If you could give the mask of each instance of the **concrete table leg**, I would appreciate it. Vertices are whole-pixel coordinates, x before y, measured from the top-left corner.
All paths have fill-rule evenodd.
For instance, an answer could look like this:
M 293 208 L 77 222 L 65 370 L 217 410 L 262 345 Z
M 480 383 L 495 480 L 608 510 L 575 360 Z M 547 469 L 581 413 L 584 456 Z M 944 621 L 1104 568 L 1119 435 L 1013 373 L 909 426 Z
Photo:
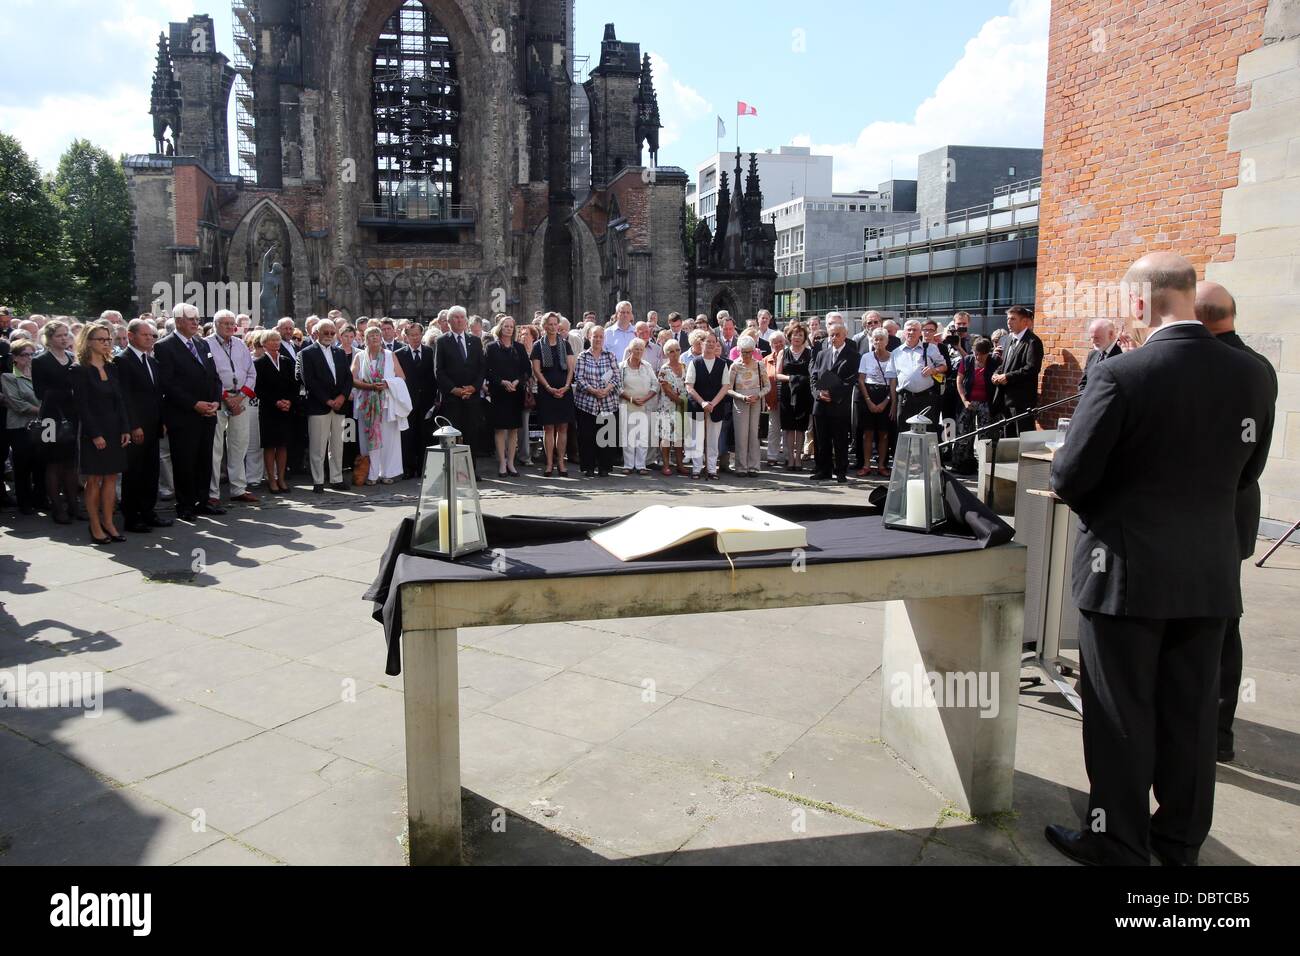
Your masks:
M 407 630 L 402 636 L 410 862 L 414 865 L 445 865 L 462 863 L 461 784 L 459 750 L 459 714 L 456 629 Z
M 1024 603 L 1023 593 L 983 596 L 913 599 L 887 603 L 883 660 L 881 733 L 883 740 L 966 813 L 984 814 L 1011 809 Z

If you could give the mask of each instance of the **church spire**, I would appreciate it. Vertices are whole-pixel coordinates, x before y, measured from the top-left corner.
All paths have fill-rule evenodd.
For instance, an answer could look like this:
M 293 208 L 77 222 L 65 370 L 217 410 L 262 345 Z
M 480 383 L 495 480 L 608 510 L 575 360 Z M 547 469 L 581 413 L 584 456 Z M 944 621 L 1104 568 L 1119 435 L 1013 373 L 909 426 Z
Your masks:
M 175 154 L 180 132 L 181 99 L 165 32 L 159 34 L 155 71 L 152 84 L 150 110 L 153 120 L 156 154 Z M 168 144 L 165 134 L 170 129 L 171 139 Z
M 643 55 L 637 97 L 637 129 L 638 145 L 643 142 L 649 144 L 651 168 L 658 165 L 659 131 L 662 127 L 656 91 L 654 87 L 650 54 Z

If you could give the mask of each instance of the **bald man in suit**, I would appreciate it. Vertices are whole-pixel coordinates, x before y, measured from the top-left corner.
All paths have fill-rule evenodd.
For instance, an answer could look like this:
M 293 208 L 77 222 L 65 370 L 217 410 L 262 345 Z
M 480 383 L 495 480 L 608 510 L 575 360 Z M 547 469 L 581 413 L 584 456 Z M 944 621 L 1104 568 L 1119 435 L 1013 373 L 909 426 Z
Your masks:
M 1243 670 L 1243 652 L 1239 617 L 1233 617 L 1226 628 L 1221 658 L 1217 745 L 1217 760 L 1230 763 L 1235 757 L 1233 726 Z M 1236 303 L 1226 288 L 1216 282 L 1203 281 L 1197 287 L 1195 307 L 1197 318 L 1221 342 L 1259 361 L 1269 376 L 1272 399 L 1275 404 L 1278 394 L 1277 372 L 1264 356 L 1249 348 L 1235 331 Z M 1258 535 L 1261 513 L 1261 496 L 1258 481 L 1252 481 L 1238 493 L 1236 515 L 1240 559 L 1244 561 L 1253 556 Z
M 1072 564 L 1072 595 L 1078 610 L 1084 757 L 1090 783 L 1088 814 L 1081 831 L 1049 824 L 1047 840 L 1072 861 L 1093 865 L 1150 865 L 1152 854 L 1164 865 L 1194 865 L 1212 823 L 1221 650 L 1228 621 L 1241 615 L 1238 499 L 1261 474 L 1270 446 L 1274 404 L 1268 375 L 1256 359 L 1217 340 L 1195 317 L 1196 272 L 1187 260 L 1169 251 L 1144 256 L 1129 269 L 1122 286 L 1140 347 L 1096 364 L 1075 412 L 1068 441 L 1054 455 L 1051 487 L 1077 516 L 1079 532 Z M 1149 813 L 1152 789 L 1159 809 Z

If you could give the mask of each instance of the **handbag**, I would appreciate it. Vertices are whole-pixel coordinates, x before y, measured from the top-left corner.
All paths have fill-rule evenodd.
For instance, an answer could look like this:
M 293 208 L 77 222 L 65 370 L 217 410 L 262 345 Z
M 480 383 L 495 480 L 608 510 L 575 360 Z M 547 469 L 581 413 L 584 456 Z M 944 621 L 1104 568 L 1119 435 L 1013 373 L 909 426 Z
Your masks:
M 358 455 L 355 459 L 352 466 L 352 482 L 354 487 L 358 487 L 363 486 L 368 477 L 370 466 L 370 459 L 368 455 Z
M 77 436 L 77 426 L 71 421 L 65 418 L 52 419 L 44 414 L 43 410 L 41 415 L 26 424 L 28 438 L 34 448 L 53 450 L 49 446 L 66 449 L 75 443 Z M 54 422 L 53 441 L 47 438 L 50 421 Z

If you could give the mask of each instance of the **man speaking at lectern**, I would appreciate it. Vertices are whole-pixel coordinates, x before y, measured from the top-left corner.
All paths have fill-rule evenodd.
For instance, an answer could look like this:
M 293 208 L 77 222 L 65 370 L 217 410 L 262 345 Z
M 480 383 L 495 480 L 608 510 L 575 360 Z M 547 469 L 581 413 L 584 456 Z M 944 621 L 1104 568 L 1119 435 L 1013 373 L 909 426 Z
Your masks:
M 1079 532 L 1072 565 L 1073 598 L 1081 613 L 1079 632 L 1084 759 L 1090 782 L 1088 813 L 1081 832 L 1050 824 L 1045 836 L 1062 853 L 1080 863 L 1147 866 L 1153 853 L 1164 865 L 1194 865 L 1212 823 L 1220 652 L 1227 623 L 1242 613 L 1235 511 L 1238 490 L 1259 478 L 1270 447 L 1273 413 L 1270 382 L 1259 361 L 1220 342 L 1195 318 L 1195 268 L 1182 256 L 1161 251 L 1141 258 L 1129 269 L 1121 288 L 1140 347 L 1095 366 L 1052 470 L 1052 489 L 1078 516 Z M 1159 809 L 1148 812 L 1152 787 Z

